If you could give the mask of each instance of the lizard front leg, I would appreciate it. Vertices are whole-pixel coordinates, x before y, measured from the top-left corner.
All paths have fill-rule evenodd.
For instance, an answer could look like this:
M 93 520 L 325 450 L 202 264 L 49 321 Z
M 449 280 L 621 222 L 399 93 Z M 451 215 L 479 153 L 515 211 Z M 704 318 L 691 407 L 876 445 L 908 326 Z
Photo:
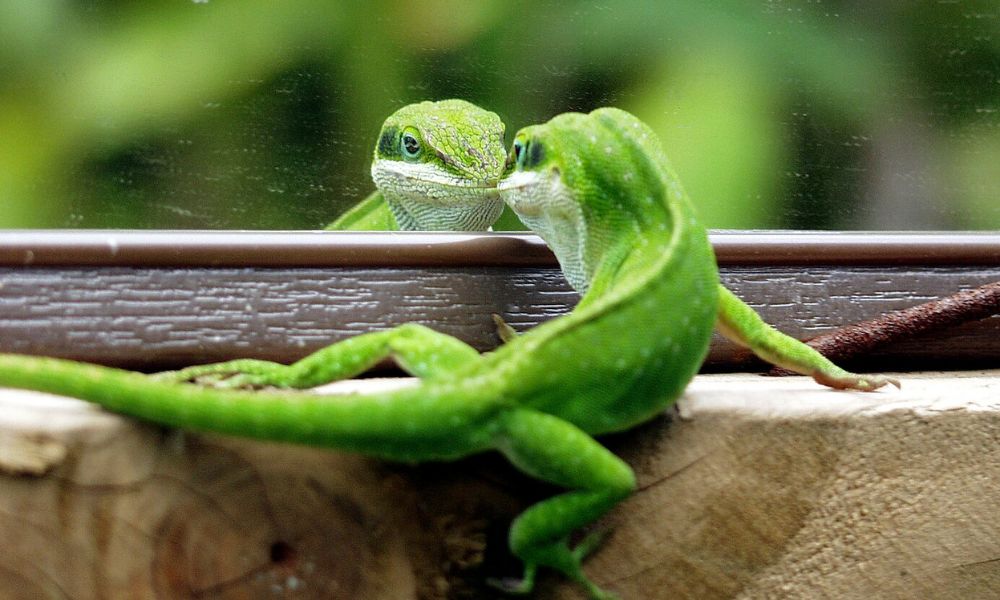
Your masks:
M 154 378 L 167 381 L 204 383 L 218 387 L 248 387 L 309 388 L 358 375 L 384 359 L 391 357 L 409 374 L 422 378 L 448 373 L 479 360 L 481 356 L 474 348 L 455 338 L 412 322 L 389 330 L 363 334 L 343 340 L 321 349 L 289 365 L 262 360 L 242 359 L 187 368 L 155 374 Z
M 325 227 L 324 230 L 345 231 L 391 231 L 400 229 L 389 208 L 383 195 L 379 190 L 371 194 Z
M 724 336 L 734 342 L 749 348 L 762 359 L 795 372 L 810 376 L 819 383 L 838 389 L 854 389 L 864 391 L 872 391 L 889 384 L 899 387 L 898 380 L 882 376 L 851 373 L 839 367 L 807 345 L 776 330 L 765 323 L 756 312 L 720 284 L 716 328 Z

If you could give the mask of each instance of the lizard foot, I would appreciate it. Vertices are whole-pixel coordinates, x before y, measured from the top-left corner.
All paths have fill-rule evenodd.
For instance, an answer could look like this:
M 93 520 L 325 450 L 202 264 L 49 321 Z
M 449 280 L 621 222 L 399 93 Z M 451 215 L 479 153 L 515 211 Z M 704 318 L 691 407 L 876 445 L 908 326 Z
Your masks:
M 498 336 L 503 343 L 508 343 L 517 337 L 518 335 L 517 331 L 512 328 L 499 314 L 494 313 L 491 315 L 495 325 Z
M 524 574 L 522 578 L 509 577 L 499 578 L 487 578 L 487 584 L 505 593 L 515 595 L 527 595 L 533 590 L 537 569 L 537 565 L 531 564 L 526 564 Z
M 513 578 L 489 579 L 489 584 L 509 594 L 525 595 L 533 590 L 537 568 L 539 564 L 558 570 L 577 583 L 584 587 L 591 600 L 618 600 L 620 596 L 602 589 L 587 578 L 581 567 L 582 561 L 604 541 L 607 531 L 599 530 L 589 533 L 572 551 L 565 541 L 555 543 L 536 549 L 538 561 L 525 561 L 525 575 L 520 579 Z
M 267 378 L 253 374 L 232 371 L 208 370 L 201 366 L 196 366 L 174 371 L 167 371 L 151 374 L 150 377 L 154 380 L 173 383 L 188 383 L 221 389 L 260 389 L 271 386 Z
M 189 383 L 224 389 L 248 389 L 253 390 L 269 387 L 293 387 L 288 384 L 289 366 L 268 361 L 253 359 L 237 359 L 224 362 L 191 366 L 180 370 L 157 373 L 150 376 L 155 380 L 176 383 Z
M 849 389 L 870 392 L 891 384 L 897 388 L 901 387 L 900 383 L 897 379 L 878 375 L 863 375 L 846 372 L 835 374 L 818 372 L 813 375 L 814 380 L 823 385 L 836 389 Z
M 588 579 L 583 573 L 579 565 L 583 560 L 603 543 L 610 531 L 606 529 L 597 529 L 587 534 L 572 550 L 572 554 L 576 561 L 577 565 L 575 579 L 586 588 L 589 595 L 595 600 L 618 600 L 619 596 L 611 592 L 601 589 Z

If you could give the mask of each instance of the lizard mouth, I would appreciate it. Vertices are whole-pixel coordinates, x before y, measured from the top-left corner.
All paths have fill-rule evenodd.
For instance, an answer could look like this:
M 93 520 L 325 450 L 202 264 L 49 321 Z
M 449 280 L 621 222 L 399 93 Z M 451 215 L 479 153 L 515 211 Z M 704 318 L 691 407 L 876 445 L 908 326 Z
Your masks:
M 500 180 L 496 187 L 502 192 L 507 191 L 517 191 L 529 187 L 539 185 L 543 182 L 539 173 L 531 171 L 516 171 L 505 178 Z
M 381 176 L 432 184 L 441 187 L 469 189 L 496 190 L 498 179 L 472 179 L 455 175 L 427 163 L 407 163 L 400 161 L 382 160 L 372 164 L 372 174 L 375 179 Z
M 548 178 L 545 173 L 534 171 L 516 171 L 500 181 L 497 187 L 504 202 L 520 217 L 525 218 L 537 217 L 541 212 L 544 194 L 540 191 L 545 188 Z

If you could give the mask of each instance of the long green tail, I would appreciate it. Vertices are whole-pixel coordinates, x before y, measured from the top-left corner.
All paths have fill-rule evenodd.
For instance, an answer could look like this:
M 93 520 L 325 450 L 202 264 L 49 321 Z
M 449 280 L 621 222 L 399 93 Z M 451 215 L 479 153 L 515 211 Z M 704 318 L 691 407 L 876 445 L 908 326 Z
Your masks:
M 491 402 L 451 401 L 451 395 L 422 386 L 380 393 L 327 396 L 299 391 L 248 391 L 215 389 L 193 384 L 157 381 L 140 373 L 60 359 L 0 353 L 0 386 L 42 391 L 86 400 L 118 413 L 173 427 L 357 451 L 376 456 L 409 460 L 448 459 L 487 449 L 492 442 L 488 424 L 497 407 Z M 466 445 L 455 446 L 454 419 L 457 414 L 473 433 L 480 424 L 483 431 L 470 435 Z

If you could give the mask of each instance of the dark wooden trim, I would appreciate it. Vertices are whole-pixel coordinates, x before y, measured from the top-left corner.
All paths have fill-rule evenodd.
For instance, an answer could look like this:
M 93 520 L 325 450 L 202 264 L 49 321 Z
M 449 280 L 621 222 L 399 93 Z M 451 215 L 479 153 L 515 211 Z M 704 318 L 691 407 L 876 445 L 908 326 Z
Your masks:
M 516 234 L 446 234 L 294 232 L 35 231 L 0 233 L 0 351 L 57 356 L 150 370 L 245 356 L 287 362 L 344 337 L 412 321 L 421 322 L 485 350 L 498 344 L 490 315 L 497 312 L 520 331 L 570 311 L 578 298 L 562 277 L 550 253 L 536 236 Z M 802 339 L 1000 279 L 1000 234 L 863 234 L 722 232 L 714 235 L 723 282 L 779 329 Z M 862 366 L 904 368 L 1000 366 L 1000 315 L 892 345 L 861 361 Z M 708 365 L 716 369 L 747 368 L 747 354 L 720 339 L 714 342 Z
M 80 266 L 265 267 L 512 266 L 555 266 L 555 260 L 542 241 L 534 235 L 511 233 L 482 233 L 472 234 L 408 232 L 216 231 L 33 230 L 29 231 L 0 231 L 0 266 Z M 794 265 L 817 264 L 866 265 L 995 265 L 1000 264 L 1000 233 L 974 233 L 717 231 L 711 235 L 720 265 Z

